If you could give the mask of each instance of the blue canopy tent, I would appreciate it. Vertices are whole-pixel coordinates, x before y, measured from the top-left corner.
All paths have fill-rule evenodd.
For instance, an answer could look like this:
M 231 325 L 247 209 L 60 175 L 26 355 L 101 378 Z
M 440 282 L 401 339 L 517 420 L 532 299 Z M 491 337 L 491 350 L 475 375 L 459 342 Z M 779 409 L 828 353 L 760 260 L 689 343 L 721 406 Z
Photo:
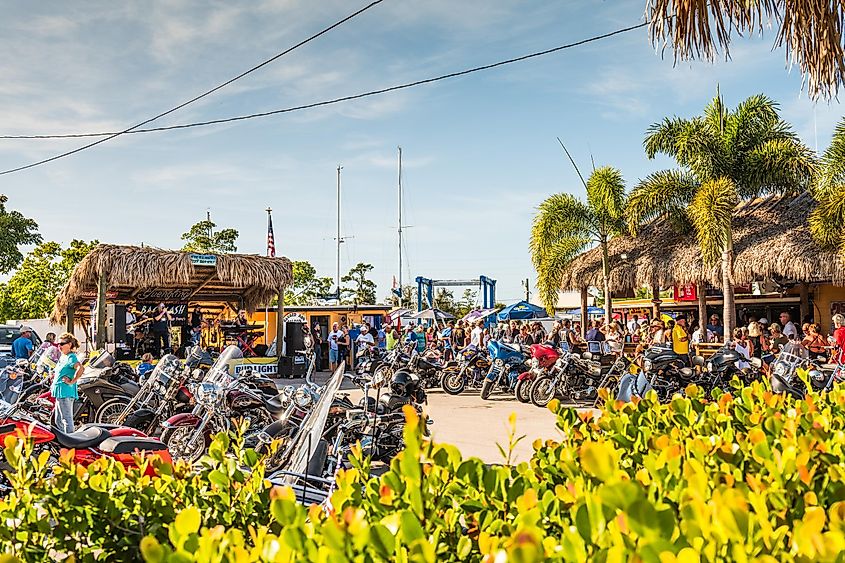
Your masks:
M 593 306 L 589 306 L 587 309 L 587 313 L 588 317 L 597 316 L 601 316 L 605 314 L 604 308 Z M 577 308 L 566 311 L 566 314 L 574 316 L 580 318 L 581 312 L 581 308 Z
M 546 309 L 529 303 L 525 301 L 521 301 L 503 309 L 497 315 L 498 321 L 517 320 L 521 320 L 547 317 Z

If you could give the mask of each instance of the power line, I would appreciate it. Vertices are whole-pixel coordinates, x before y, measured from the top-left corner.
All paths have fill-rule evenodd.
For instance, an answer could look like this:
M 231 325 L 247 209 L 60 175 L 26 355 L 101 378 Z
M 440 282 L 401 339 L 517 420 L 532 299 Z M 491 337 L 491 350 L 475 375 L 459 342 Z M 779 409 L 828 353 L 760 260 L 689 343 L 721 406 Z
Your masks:
M 148 133 L 215 125 L 276 115 L 320 107 L 373 96 L 436 82 L 502 66 L 557 52 L 566 49 L 608 38 L 647 26 L 649 21 L 636 25 L 620 29 L 572 43 L 514 58 L 443 75 L 366 92 L 287 108 L 226 118 L 151 128 L 127 130 L 119 134 Z M 113 131 L 94 133 L 32 135 L 0 135 L 0 140 L 51 139 L 95 137 L 114 135 Z
M 385 0 L 374 0 L 367 5 L 353 13 L 327 27 L 279 53 L 215 87 L 200 94 L 168 110 L 119 132 L 107 133 L 105 138 L 37 162 L 0 172 L 3 175 L 27 169 L 54 161 L 80 152 L 101 144 L 121 135 L 129 133 L 145 125 L 157 120 L 183 108 L 209 95 L 258 70 L 274 61 L 307 44 L 336 28 L 384 1 Z

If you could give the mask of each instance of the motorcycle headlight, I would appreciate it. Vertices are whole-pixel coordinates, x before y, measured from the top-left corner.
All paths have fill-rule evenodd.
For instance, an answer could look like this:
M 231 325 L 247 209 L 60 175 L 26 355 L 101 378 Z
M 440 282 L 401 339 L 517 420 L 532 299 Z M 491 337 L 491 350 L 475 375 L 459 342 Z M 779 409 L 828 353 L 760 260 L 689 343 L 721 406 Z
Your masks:
M 809 371 L 808 375 L 811 380 L 818 381 L 823 381 L 824 377 L 824 376 L 820 370 L 814 369 Z
M 496 359 L 494 363 L 497 367 L 501 367 L 504 365 L 504 361 L 501 359 Z
M 532 358 L 531 363 L 531 368 L 535 369 L 539 368 L 540 363 L 538 358 Z
M 300 387 L 295 391 L 294 396 L 294 401 L 298 408 L 306 408 L 311 405 L 312 399 L 311 394 L 304 388 Z
M 221 394 L 221 389 L 217 384 L 209 382 L 203 382 L 198 386 L 196 395 L 197 401 L 205 405 L 212 405 L 218 402 Z
M 651 360 L 647 359 L 643 359 L 643 367 L 644 371 L 649 371 L 651 370 L 653 365 Z
M 778 376 L 783 377 L 787 376 L 787 370 L 786 366 L 782 363 L 776 363 L 773 368 L 773 373 Z

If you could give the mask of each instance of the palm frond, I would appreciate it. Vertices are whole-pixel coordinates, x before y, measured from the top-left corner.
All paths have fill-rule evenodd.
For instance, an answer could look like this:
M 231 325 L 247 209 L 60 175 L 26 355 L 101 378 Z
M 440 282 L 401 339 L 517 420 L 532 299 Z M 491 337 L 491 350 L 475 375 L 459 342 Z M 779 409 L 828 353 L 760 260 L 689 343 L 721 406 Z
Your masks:
M 676 217 L 684 215 L 686 206 L 691 202 L 700 184 L 693 175 L 687 171 L 675 169 L 660 171 L 649 175 L 636 186 L 628 196 L 625 214 L 629 232 L 635 236 L 640 225 L 658 217 Z
M 661 122 L 653 124 L 647 130 L 644 142 L 644 147 L 646 154 L 649 159 L 653 159 L 657 154 L 663 154 L 671 156 L 675 156 L 676 146 L 676 140 L 678 136 L 687 126 L 688 119 L 676 118 L 666 118 Z
M 539 206 L 532 225 L 529 248 L 533 264 L 539 273 L 545 257 L 551 254 L 553 248 L 560 244 L 569 245 L 568 241 L 590 240 L 593 235 L 589 230 L 594 221 L 586 205 L 570 194 L 560 193 L 551 196 L 542 202 Z M 582 250 L 587 243 L 581 245 Z
M 562 239 L 551 245 L 547 246 L 544 252 L 534 264 L 537 271 L 537 286 L 541 300 L 550 315 L 553 315 L 564 271 L 570 264 L 593 240 L 583 237 L 572 237 Z
M 731 234 L 731 220 L 739 200 L 736 187 L 729 178 L 720 178 L 704 182 L 701 186 L 687 210 L 691 221 L 696 231 L 702 255 L 702 259 L 707 266 L 716 262 L 727 245 Z
M 609 166 L 603 166 L 594 170 L 587 182 L 587 203 L 596 219 L 596 227 L 602 237 L 612 236 L 621 232 L 624 228 L 624 216 L 626 200 L 624 181 L 620 170 Z
M 841 187 L 845 182 L 845 117 L 836 124 L 830 144 L 821 159 L 813 189 L 814 193 L 821 197 L 828 192 L 841 192 Z
M 746 199 L 772 193 L 794 194 L 809 188 L 816 169 L 816 159 L 814 153 L 798 139 L 776 139 L 765 142 L 749 151 L 743 160 L 740 171 L 743 180 L 739 187 L 739 198 Z
M 787 60 L 797 62 L 811 96 L 833 97 L 845 80 L 845 55 L 841 41 L 845 25 L 842 2 L 785 2 L 777 0 L 648 0 L 646 12 L 652 44 L 664 47 L 671 44 L 676 62 L 701 58 L 711 60 L 721 49 L 727 59 L 733 32 L 739 35 L 762 33 L 764 29 L 777 28 L 776 45 L 786 45 Z

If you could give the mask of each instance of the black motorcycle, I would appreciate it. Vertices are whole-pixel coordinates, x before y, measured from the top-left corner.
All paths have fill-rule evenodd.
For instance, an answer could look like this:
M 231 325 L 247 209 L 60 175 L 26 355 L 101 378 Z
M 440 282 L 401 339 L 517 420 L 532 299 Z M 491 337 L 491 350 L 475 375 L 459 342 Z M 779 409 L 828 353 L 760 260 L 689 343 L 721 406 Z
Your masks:
M 92 422 L 101 423 L 106 423 L 122 413 L 131 400 L 140 390 L 136 374 L 130 366 L 121 362 L 115 362 L 114 358 L 108 351 L 103 351 L 89 361 L 82 376 L 78 381 L 78 388 L 79 400 L 75 405 L 74 418 L 77 424 L 83 424 Z
M 457 363 L 443 363 L 438 360 L 416 352 L 412 352 L 411 358 L 407 365 L 397 370 L 393 373 L 394 379 L 396 374 L 403 372 L 412 373 L 418 378 L 419 386 L 424 389 L 429 389 L 441 386 L 443 371 L 447 366 L 453 366 Z
M 461 393 L 468 387 L 475 389 L 480 388 L 483 383 L 486 374 L 490 368 L 490 359 L 485 350 L 472 345 L 460 351 L 456 356 L 458 363 L 452 362 L 444 368 L 441 385 L 445 392 L 452 395 L 457 395 Z
M 626 374 L 620 379 L 616 399 L 628 402 L 635 396 L 642 397 L 651 389 L 655 390 L 661 403 L 667 401 L 676 393 L 683 390 L 694 378 L 694 371 L 686 365 L 684 358 L 680 355 L 675 353 L 671 347 L 659 346 L 653 346 L 644 352 L 642 359 L 642 371 L 636 374 Z
M 746 385 L 759 378 L 762 362 L 761 358 L 748 358 L 729 346 L 724 346 L 706 360 L 700 356 L 693 357 L 692 362 L 693 366 L 699 368 L 700 372 L 695 378 L 695 383 L 704 389 L 708 393 L 718 387 L 726 387 L 735 376 Z

